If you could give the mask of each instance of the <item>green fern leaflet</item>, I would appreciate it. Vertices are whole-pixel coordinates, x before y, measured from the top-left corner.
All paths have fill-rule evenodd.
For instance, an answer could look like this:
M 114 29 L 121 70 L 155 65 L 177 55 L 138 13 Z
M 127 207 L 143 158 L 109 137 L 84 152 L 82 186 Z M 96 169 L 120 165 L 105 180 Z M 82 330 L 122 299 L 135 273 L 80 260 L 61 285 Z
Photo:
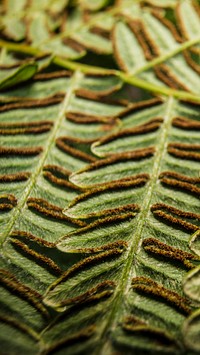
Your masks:
M 2 354 L 61 355 L 161 354 L 196 355 L 200 352 L 200 110 L 199 47 L 200 39 L 199 2 L 190 0 L 174 1 L 85 0 L 67 1 L 8 0 L 0 5 L 0 189 L 1 292 L 0 305 L 0 335 Z

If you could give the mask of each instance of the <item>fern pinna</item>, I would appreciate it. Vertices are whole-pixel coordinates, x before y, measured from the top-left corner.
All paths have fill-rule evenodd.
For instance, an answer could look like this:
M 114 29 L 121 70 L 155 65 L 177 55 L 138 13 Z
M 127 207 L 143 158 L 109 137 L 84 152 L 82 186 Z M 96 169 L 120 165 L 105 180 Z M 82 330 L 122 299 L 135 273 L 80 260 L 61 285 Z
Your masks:
M 200 37 L 199 2 L 190 0 L 142 1 L 81 0 L 73 1 L 64 0 L 39 2 L 35 0 L 8 0 L 0 5 L 1 22 L 0 83 L 0 187 L 1 263 L 0 333 L 2 354 L 107 354 L 198 354 L 200 350 L 200 292 L 199 288 L 200 272 L 200 148 L 199 45 Z

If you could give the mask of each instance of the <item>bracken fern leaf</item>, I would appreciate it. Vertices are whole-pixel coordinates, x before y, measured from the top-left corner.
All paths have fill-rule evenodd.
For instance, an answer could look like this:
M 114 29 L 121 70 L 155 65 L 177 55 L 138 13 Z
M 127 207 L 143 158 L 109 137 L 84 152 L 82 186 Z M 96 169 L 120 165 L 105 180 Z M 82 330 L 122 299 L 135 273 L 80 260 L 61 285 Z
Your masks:
M 200 318 L 199 314 L 200 296 L 200 242 L 200 152 L 199 41 L 199 9 L 197 1 L 165 1 L 165 5 L 157 1 L 46 1 L 42 3 L 35 1 L 6 1 L 0 9 L 5 16 L 0 27 L 2 37 L 0 61 L 0 221 L 1 259 L 0 340 L 3 354 L 71 354 L 196 354 L 200 351 Z M 87 54 L 81 62 L 72 61 L 85 55 L 87 50 Z

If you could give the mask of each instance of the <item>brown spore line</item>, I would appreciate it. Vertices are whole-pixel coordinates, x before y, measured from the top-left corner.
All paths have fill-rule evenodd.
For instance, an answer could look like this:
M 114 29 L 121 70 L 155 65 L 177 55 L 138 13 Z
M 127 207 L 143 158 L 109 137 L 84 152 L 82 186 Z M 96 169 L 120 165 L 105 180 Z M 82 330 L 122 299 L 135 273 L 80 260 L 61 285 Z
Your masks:
M 179 190 L 192 195 L 198 198 L 199 198 L 200 194 L 200 188 L 195 185 L 192 183 L 187 182 L 171 178 L 168 178 L 162 177 L 160 180 L 163 185 L 173 189 L 175 190 Z
M 26 172 L 19 172 L 21 173 L 5 174 L 0 175 L 0 183 L 6 183 L 21 182 L 26 181 L 30 178 L 31 174 L 32 173 Z
M 178 116 L 173 119 L 172 124 L 173 126 L 179 128 L 183 130 L 189 130 L 200 131 L 200 122 L 189 118 L 187 118 L 183 116 Z
M 180 263 L 188 269 L 192 269 L 195 265 L 189 260 L 197 260 L 196 256 L 191 253 L 186 252 L 182 250 L 162 242 L 155 238 L 147 238 L 145 239 L 144 239 L 142 244 L 145 251 L 151 254 L 152 255 L 158 256 L 170 261 L 176 261 Z
M 191 177 L 187 175 L 185 175 L 172 171 L 165 171 L 161 173 L 160 173 L 159 177 L 160 179 L 165 178 L 169 178 L 176 179 L 176 180 L 190 183 L 196 185 L 200 184 L 200 177 Z
M 168 146 L 167 150 L 169 154 L 177 158 L 185 159 L 187 160 L 200 161 L 200 144 L 195 144 L 179 143 L 175 142 L 173 143 L 169 143 Z
M 1 194 L 0 197 L 0 211 L 2 211 L 2 212 L 11 210 L 15 207 L 17 206 L 17 201 L 16 197 L 12 194 Z
M 143 276 L 139 276 L 132 279 L 132 285 L 133 289 L 142 293 L 148 296 L 154 297 L 159 299 L 169 305 L 175 308 L 181 313 L 185 315 L 189 315 L 192 311 L 192 310 L 188 301 L 186 298 L 181 296 L 177 293 L 171 290 L 166 288 L 162 285 L 158 283 L 150 278 Z
M 199 228 L 200 227 L 193 223 L 188 222 L 182 219 L 182 217 L 184 218 L 195 219 L 199 219 L 199 215 L 192 213 L 179 210 L 171 206 L 170 206 L 163 204 L 156 204 L 151 206 L 151 210 L 153 214 L 156 218 L 169 225 L 182 230 L 186 232 L 187 233 L 193 233 L 199 229 Z
M 45 133 L 51 130 L 53 123 L 52 121 L 44 121 L 40 120 L 42 121 L 23 123 L 24 122 L 12 123 L 0 123 L 0 135 L 11 135 L 28 134 L 32 134 L 32 135 L 36 134 L 40 134 Z
M 43 148 L 41 147 L 26 147 L 20 148 L 16 147 L 6 147 L 0 146 L 0 157 L 13 157 L 11 156 L 27 157 L 36 156 L 43 152 Z
M 61 207 L 55 205 L 50 203 L 46 200 L 41 198 L 37 198 L 29 197 L 27 201 L 27 205 L 29 209 L 31 209 L 36 212 L 37 212 L 46 217 L 53 218 L 58 221 L 62 222 L 67 222 L 71 223 L 80 227 L 85 227 L 86 223 L 77 219 L 74 219 L 67 216 L 63 214 L 63 211 Z
M 58 148 L 59 149 L 65 153 L 69 154 L 74 157 L 90 163 L 90 162 L 94 162 L 96 159 L 96 158 L 82 151 L 75 147 L 76 144 L 87 144 L 90 142 L 91 144 L 91 140 L 84 140 L 84 141 L 77 138 L 65 136 L 62 136 L 56 139 L 56 145 Z

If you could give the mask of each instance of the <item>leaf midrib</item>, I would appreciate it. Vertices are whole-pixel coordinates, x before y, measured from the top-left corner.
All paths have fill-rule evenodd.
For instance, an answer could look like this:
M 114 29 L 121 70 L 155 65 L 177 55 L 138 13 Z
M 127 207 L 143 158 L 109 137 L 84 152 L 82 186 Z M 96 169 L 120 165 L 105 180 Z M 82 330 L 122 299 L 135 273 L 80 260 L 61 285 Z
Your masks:
M 106 353 L 107 346 L 106 341 L 108 331 L 113 330 L 118 322 L 117 315 L 118 317 L 118 310 L 120 309 L 120 305 L 123 304 L 124 297 L 128 292 L 130 288 L 131 280 L 134 276 L 131 272 L 132 266 L 133 268 L 134 258 L 138 251 L 140 245 L 140 241 L 143 234 L 143 230 L 145 226 L 146 221 L 153 194 L 159 175 L 161 162 L 166 151 L 167 140 L 172 118 L 172 112 L 174 101 L 173 97 L 169 97 L 167 104 L 166 111 L 164 118 L 164 122 L 162 128 L 161 127 L 160 139 L 155 156 L 151 179 L 149 185 L 148 191 L 144 202 L 141 207 L 141 212 L 138 221 L 137 228 L 135 232 L 135 235 L 129 248 L 129 253 L 127 256 L 127 261 L 124 267 L 124 271 L 122 274 L 121 279 L 116 290 L 116 295 L 113 301 L 112 305 L 113 305 L 109 315 L 107 323 L 102 333 L 101 342 L 98 348 L 95 352 L 95 355 L 102 355 Z
M 132 72 L 129 73 L 131 76 L 148 70 L 156 65 L 160 64 L 173 57 L 177 54 L 180 53 L 196 44 L 200 43 L 200 37 L 198 36 L 194 38 L 186 41 L 178 46 L 167 53 L 156 58 L 152 60 L 151 60 L 146 64 Z M 29 46 L 22 44 L 14 43 L 2 40 L 0 40 L 0 47 L 3 48 L 5 47 L 9 50 L 21 53 L 32 55 L 37 55 L 39 56 L 44 55 L 47 53 L 34 46 Z M 84 67 L 89 69 L 90 67 L 90 70 L 95 69 L 99 69 L 99 73 L 101 72 L 105 72 L 105 74 L 112 71 L 115 72 L 114 70 L 98 67 L 86 65 L 81 65 L 81 63 L 75 62 L 65 59 L 63 59 L 63 62 L 68 62 L 72 64 L 80 66 L 83 70 Z M 60 58 L 62 57 L 57 56 L 53 58 L 53 62 L 56 58 Z
M 110 75 L 114 75 L 120 78 L 124 82 L 143 89 L 148 91 L 162 94 L 166 96 L 172 96 L 181 99 L 187 99 L 192 100 L 196 102 L 200 102 L 199 96 L 194 93 L 189 93 L 186 91 L 181 90 L 177 90 L 162 86 L 159 86 L 148 82 L 135 76 L 131 73 L 126 73 L 122 71 L 118 70 L 108 69 L 100 67 L 84 64 L 77 62 L 72 61 L 55 55 L 52 61 L 54 64 L 64 68 L 69 69 L 73 71 L 80 71 L 83 73 L 88 74 L 92 73 L 97 74 Z M 191 46 L 200 42 L 200 38 L 199 37 L 185 42 L 169 53 L 159 57 L 151 61 L 145 65 L 142 69 L 138 69 L 137 74 L 141 72 L 145 71 L 153 67 L 158 64 L 160 64 L 166 60 L 172 58 L 176 54 L 180 53 Z M 0 48 L 5 48 L 8 50 L 21 53 L 37 56 L 47 54 L 47 52 L 44 52 L 34 47 L 21 44 L 13 43 L 0 40 Z
M 164 62 L 178 54 L 200 42 L 200 38 L 198 35 L 196 38 L 189 40 L 178 46 L 174 49 L 163 55 L 161 55 L 157 58 L 154 59 L 150 61 L 145 65 L 142 66 L 134 71 L 133 71 L 128 74 L 135 75 L 148 70 L 159 64 L 163 63 Z
M 76 89 L 77 83 L 81 78 L 81 73 L 77 71 L 71 79 L 71 84 L 67 93 L 66 94 L 64 99 L 62 103 L 62 106 L 57 119 L 50 135 L 46 143 L 46 148 L 43 152 L 39 161 L 37 168 L 30 178 L 23 197 L 17 206 L 9 223 L 5 231 L 1 237 L 1 244 L 2 246 L 5 242 L 13 227 L 24 207 L 31 192 L 35 186 L 37 179 L 41 172 L 45 164 L 46 159 L 52 146 L 55 142 L 56 135 L 60 128 L 65 117 L 65 113 L 70 103 L 72 96 L 73 98 L 74 90 Z

